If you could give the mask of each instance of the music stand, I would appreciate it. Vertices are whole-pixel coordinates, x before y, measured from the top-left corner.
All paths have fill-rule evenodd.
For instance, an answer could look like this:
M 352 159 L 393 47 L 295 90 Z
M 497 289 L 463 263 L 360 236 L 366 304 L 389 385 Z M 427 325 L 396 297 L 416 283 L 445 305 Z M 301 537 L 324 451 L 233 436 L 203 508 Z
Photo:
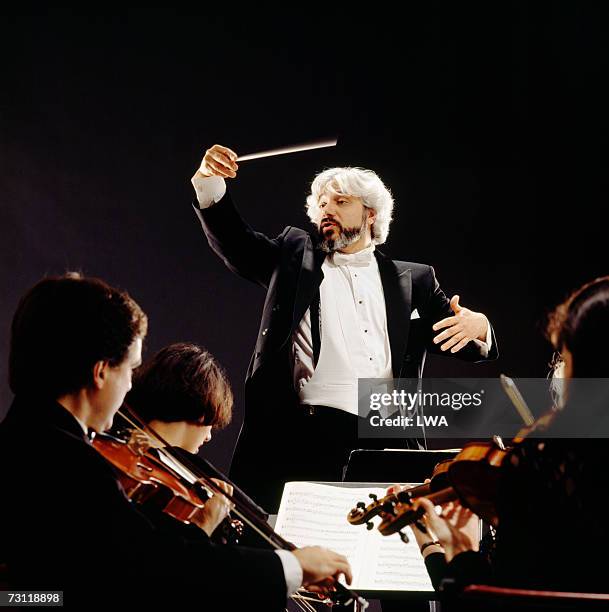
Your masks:
M 343 481 L 350 484 L 379 483 L 421 482 L 430 477 L 436 464 L 446 459 L 453 459 L 459 451 L 455 450 L 429 450 L 399 449 L 375 450 L 361 449 L 352 451 L 343 473 Z M 417 592 L 386 591 L 388 592 L 360 592 L 363 597 L 379 599 L 384 610 L 397 608 L 400 602 L 409 605 L 410 610 L 427 608 L 423 602 L 428 601 L 428 608 L 430 612 L 436 612 L 439 608 L 438 602 L 429 598 L 434 594 Z
M 426 450 L 400 449 L 374 450 L 363 449 L 351 451 L 343 477 L 343 482 L 388 482 L 392 483 L 405 482 L 423 482 L 426 478 L 430 478 L 436 464 L 446 459 L 453 459 L 459 451 L 455 450 Z

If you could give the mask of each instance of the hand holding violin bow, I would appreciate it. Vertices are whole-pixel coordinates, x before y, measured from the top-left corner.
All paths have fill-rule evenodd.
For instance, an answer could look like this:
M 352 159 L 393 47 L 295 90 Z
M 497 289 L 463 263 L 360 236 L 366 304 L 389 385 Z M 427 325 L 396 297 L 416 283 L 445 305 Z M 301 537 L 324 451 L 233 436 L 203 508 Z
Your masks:
M 352 580 L 352 571 L 347 558 L 331 550 L 318 546 L 309 546 L 291 551 L 298 560 L 303 570 L 303 586 L 308 590 L 315 592 L 326 592 L 331 589 L 341 575 L 344 575 L 347 584 L 351 584 Z

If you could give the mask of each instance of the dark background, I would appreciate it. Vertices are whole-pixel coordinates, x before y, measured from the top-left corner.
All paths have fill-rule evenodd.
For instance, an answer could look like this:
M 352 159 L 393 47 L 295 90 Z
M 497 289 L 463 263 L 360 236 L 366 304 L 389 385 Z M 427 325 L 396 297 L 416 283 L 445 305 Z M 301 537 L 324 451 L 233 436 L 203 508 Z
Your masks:
M 462 305 L 486 312 L 495 326 L 502 356 L 497 363 L 473 368 L 445 358 L 429 359 L 427 375 L 545 376 L 551 352 L 541 333 L 546 312 L 581 283 L 608 272 L 606 246 L 609 26 L 603 9 L 575 2 L 535 7 L 522 3 L 404 5 L 400 16 L 333 9 L 282 12 L 234 9 L 233 15 L 126 14 L 112 18 L 68 16 L 2 17 L 0 28 L 0 418 L 11 401 L 6 368 L 9 324 L 20 294 L 44 275 L 76 268 L 129 290 L 150 316 L 147 355 L 174 340 L 202 342 L 225 365 L 236 392 L 236 414 L 231 428 L 213 439 L 205 453 L 222 468 L 227 468 L 242 418 L 242 383 L 256 335 L 264 292 L 229 273 L 207 247 L 190 206 L 193 194 L 189 181 L 206 148 L 218 141 L 242 153 L 338 134 L 338 148 L 244 163 L 230 188 L 245 217 L 258 229 L 274 236 L 286 225 L 308 226 L 303 204 L 312 175 L 330 165 L 360 165 L 376 170 L 392 190 L 398 203 L 388 243 L 381 249 L 394 258 L 431 263 L 446 293 L 460 293 Z

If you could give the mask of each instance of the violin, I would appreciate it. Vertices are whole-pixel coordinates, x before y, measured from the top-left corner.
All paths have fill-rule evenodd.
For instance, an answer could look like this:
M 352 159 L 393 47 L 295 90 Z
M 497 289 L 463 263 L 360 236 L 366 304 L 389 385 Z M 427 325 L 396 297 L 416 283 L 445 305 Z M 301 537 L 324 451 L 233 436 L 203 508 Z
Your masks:
M 148 507 L 152 507 L 185 524 L 193 524 L 203 529 L 205 516 L 204 509 L 206 503 L 213 495 L 209 490 L 200 484 L 193 484 L 178 473 L 173 471 L 152 452 L 150 443 L 141 436 L 131 436 L 127 440 L 107 434 L 97 434 L 92 441 L 93 446 L 115 469 L 119 480 L 128 498 L 136 504 Z M 221 543 L 237 543 L 243 531 L 243 523 L 228 516 L 214 531 L 210 539 Z
M 353 525 L 366 524 L 368 529 L 372 529 L 373 525 L 370 519 L 378 514 L 381 519 L 378 529 L 385 536 L 398 532 L 403 542 L 408 542 L 408 535 L 402 529 L 409 525 L 414 524 L 425 533 L 425 528 L 420 521 L 425 512 L 422 508 L 413 508 L 413 501 L 419 497 L 425 497 L 437 506 L 456 500 L 492 525 L 497 524 L 497 514 L 495 505 L 496 491 L 499 474 L 498 468 L 508 454 L 508 450 L 496 438 L 492 442 L 475 442 L 466 444 L 454 459 L 448 459 L 438 464 L 430 482 L 413 488 L 389 494 L 381 499 L 377 499 L 367 506 L 362 501 L 351 511 L 346 519 Z
M 187 487 L 178 476 L 172 473 L 152 455 L 133 444 L 107 434 L 97 434 L 92 441 L 93 447 L 116 468 L 119 480 L 128 498 L 138 504 L 155 504 L 170 516 L 183 523 L 197 523 L 198 515 L 211 495 L 204 496 Z
M 389 494 L 379 500 L 373 495 L 373 502 L 367 505 L 361 501 L 348 513 L 347 520 L 354 525 L 366 524 L 368 529 L 375 527 L 371 520 L 377 514 L 381 519 L 378 528 L 382 535 L 390 535 L 397 532 L 405 543 L 409 538 L 403 528 L 414 523 L 421 531 L 426 532 L 420 520 L 424 514 L 423 508 L 413 508 L 413 501 L 419 497 L 427 497 L 435 506 L 458 500 L 460 503 L 493 527 L 497 527 L 498 521 L 496 504 L 500 467 L 509 455 L 512 447 L 506 448 L 500 438 L 496 436 L 489 442 L 474 442 L 466 444 L 456 457 L 439 463 L 434 469 L 431 481 L 413 488 Z M 535 421 L 521 429 L 512 442 L 512 446 L 521 442 L 528 436 L 549 426 L 557 415 L 556 411 L 551 410 Z
M 225 491 L 213 480 L 213 475 L 186 457 L 179 458 L 163 438 L 141 419 L 124 403 L 125 408 L 117 413 L 141 435 L 132 436 L 131 444 L 106 436 L 95 436 L 93 444 L 119 471 L 121 482 L 131 500 L 157 504 L 167 514 L 185 523 L 192 522 L 196 524 L 206 500 L 214 494 L 224 495 L 234 506 L 233 512 L 240 520 L 241 525 L 246 524 L 261 536 L 272 548 L 293 551 L 298 548 L 274 531 L 267 521 L 267 515 L 240 490 L 238 486 L 226 479 L 233 488 L 232 495 Z M 308 594 L 300 592 L 291 596 L 296 602 L 313 601 L 327 605 L 349 606 L 356 603 L 364 610 L 369 603 L 356 593 L 337 581 L 329 594 Z M 152 445 L 152 440 L 159 445 L 154 451 L 169 461 L 162 461 L 153 454 L 142 450 L 141 445 L 149 449 Z M 173 463 L 179 471 L 169 467 Z

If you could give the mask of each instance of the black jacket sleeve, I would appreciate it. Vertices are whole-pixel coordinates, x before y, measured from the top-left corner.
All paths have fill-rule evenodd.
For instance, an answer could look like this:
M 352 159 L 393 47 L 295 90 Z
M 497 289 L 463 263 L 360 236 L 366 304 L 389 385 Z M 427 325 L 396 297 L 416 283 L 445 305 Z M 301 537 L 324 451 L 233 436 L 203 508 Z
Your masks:
M 443 553 L 435 553 L 428 555 L 425 559 L 425 564 L 435 590 L 442 590 L 446 583 L 450 583 L 451 588 L 462 588 L 470 584 L 491 584 L 491 567 L 487 560 L 479 553 L 474 551 L 467 551 L 456 555 L 448 564 Z
M 109 463 L 83 440 L 52 429 L 43 436 L 30 431 L 32 446 L 38 452 L 29 454 L 14 470 L 6 467 L 9 456 L 18 456 L 19 444 L 25 434 L 22 429 L 14 432 L 0 449 L 0 485 L 18 499 L 25 500 L 31 493 L 30 475 L 44 462 L 45 475 L 37 480 L 36 500 L 44 500 L 45 504 L 4 504 L 0 510 L 0 540 L 14 585 L 62 590 L 73 603 L 77 600 L 76 593 L 81 592 L 83 601 L 93 596 L 119 599 L 113 593 L 136 600 L 149 595 L 173 602 L 202 601 L 206 610 L 221 609 L 217 604 L 238 608 L 249 605 L 254 593 L 262 593 L 268 610 L 280 610 L 285 607 L 286 584 L 281 561 L 274 551 L 216 545 L 205 537 L 194 537 L 185 530 L 183 536 L 158 529 L 127 499 Z
M 279 262 L 280 256 L 280 247 L 283 237 L 289 228 L 276 238 L 272 239 L 263 234 L 252 229 L 238 212 L 228 192 L 218 202 L 201 210 L 197 205 L 193 205 L 209 244 L 212 249 L 223 261 L 230 270 L 240 276 L 267 288 L 273 273 Z
M 444 553 L 437 552 L 427 555 L 424 560 L 429 577 L 435 590 L 438 591 L 442 581 L 446 575 L 446 571 L 447 565 Z

